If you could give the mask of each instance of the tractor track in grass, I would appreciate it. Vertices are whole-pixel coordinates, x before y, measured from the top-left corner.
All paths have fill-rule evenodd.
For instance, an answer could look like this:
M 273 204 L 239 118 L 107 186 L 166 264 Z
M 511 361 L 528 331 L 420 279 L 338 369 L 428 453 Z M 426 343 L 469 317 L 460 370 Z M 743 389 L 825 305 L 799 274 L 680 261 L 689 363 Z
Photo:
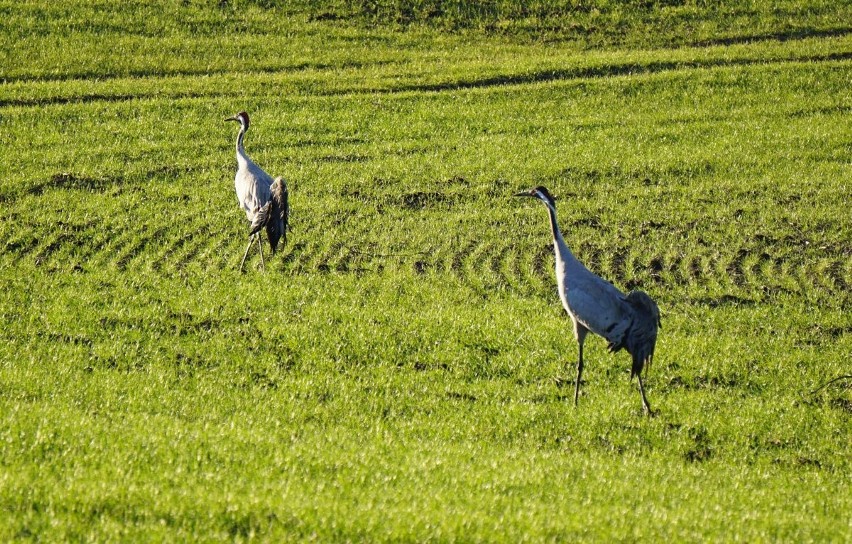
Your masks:
M 624 229 L 670 241 L 665 244 L 634 246 L 623 235 L 616 239 L 606 236 L 581 237 L 571 247 L 588 268 L 625 290 L 641 288 L 653 291 L 670 286 L 697 286 L 711 291 L 736 294 L 737 300 L 749 301 L 780 292 L 839 299 L 846 304 L 852 284 L 852 249 L 839 241 L 817 247 L 797 227 L 786 234 L 761 233 L 726 245 L 678 241 L 678 228 L 643 224 Z M 54 221 L 50 215 L 16 212 L 14 199 L 4 229 L 0 265 L 12 266 L 27 263 L 53 270 L 111 269 L 130 275 L 139 269 L 166 276 L 189 269 L 211 271 L 235 268 L 245 247 L 246 233 L 238 215 L 212 229 L 210 215 L 199 215 L 187 207 L 168 215 L 140 206 L 132 216 L 87 215 L 85 219 Z M 478 225 L 464 225 L 451 233 L 438 228 L 418 247 L 407 247 L 396 242 L 393 248 L 382 247 L 381 241 L 391 239 L 397 226 L 367 221 L 354 222 L 333 218 L 327 230 L 337 234 L 322 238 L 298 231 L 278 255 L 272 256 L 264 242 L 272 270 L 292 276 L 319 274 L 360 274 L 388 269 L 409 269 L 419 276 L 434 273 L 449 274 L 479 293 L 508 290 L 530 295 L 552 292 L 555 287 L 552 246 L 547 240 L 516 240 L 501 222 L 491 222 L 484 230 Z M 103 184 L 65 173 L 27 196 L 26 208 L 38 207 L 38 199 L 55 197 L 54 191 L 103 199 Z M 466 206 L 471 203 L 429 193 L 411 193 L 395 204 L 403 213 L 414 216 L 433 206 Z M 569 226 L 579 230 L 600 230 L 597 220 L 576 220 Z M 256 249 L 250 256 L 251 267 L 257 259 Z M 418 219 L 428 231 L 428 218 Z
M 852 51 L 835 51 L 817 54 L 793 55 L 771 58 L 751 58 L 659 59 L 640 62 L 631 61 L 603 63 L 587 66 L 558 67 L 489 74 L 471 78 L 447 79 L 431 82 L 397 82 L 392 72 L 387 75 L 390 82 L 373 87 L 362 86 L 358 77 L 347 86 L 337 82 L 329 88 L 318 87 L 316 81 L 292 81 L 295 88 L 304 88 L 306 93 L 319 97 L 417 93 L 434 93 L 495 88 L 520 87 L 538 84 L 594 80 L 625 76 L 629 77 L 680 72 L 691 70 L 761 66 L 847 62 L 852 59 Z M 15 108 L 36 108 L 91 103 L 118 103 L 141 100 L 163 100 L 225 99 L 242 96 L 241 91 L 222 91 L 224 84 L 215 90 L 190 91 L 183 88 L 164 92 L 162 84 L 142 91 L 132 88 L 131 83 L 143 79 L 165 81 L 173 80 L 222 78 L 227 81 L 242 77 L 279 79 L 283 76 L 303 73 L 304 69 L 278 68 L 260 68 L 246 72 L 220 71 L 199 74 L 195 71 L 168 73 L 145 72 L 115 75 L 107 74 L 81 74 L 61 76 L 40 76 L 7 78 L 5 83 L 26 86 L 57 82 L 72 84 L 96 79 L 104 85 L 74 93 L 31 96 L 0 95 L 0 109 Z M 343 69 L 374 66 L 374 63 L 357 64 L 350 65 L 322 65 L 315 69 L 323 72 L 336 73 Z M 330 156 L 329 160 L 358 161 L 365 157 L 352 155 L 341 157 Z M 387 62 L 394 70 L 404 70 L 394 62 Z M 109 88 L 119 83 L 120 90 Z M 848 111 L 848 107 L 838 106 L 843 111 Z
M 657 252 L 622 246 L 611 247 L 589 241 L 577 245 L 576 254 L 589 268 L 622 289 L 642 288 L 653 291 L 670 286 L 698 285 L 737 294 L 737 300 L 749 301 L 775 292 L 834 297 L 847 301 L 852 278 L 852 257 L 847 250 L 829 248 L 801 254 L 785 247 L 739 245 L 731 247 L 691 246 L 681 252 L 672 250 Z M 271 270 L 292 276 L 324 274 L 358 274 L 396 268 L 412 270 L 417 275 L 436 273 L 450 274 L 476 291 L 510 290 L 529 295 L 551 292 L 554 288 L 552 246 L 548 243 L 520 243 L 501 238 L 480 241 L 459 235 L 435 240 L 427 249 L 387 252 L 340 240 L 326 241 L 296 239 L 292 238 L 280 253 L 271 257 L 266 246 L 267 265 Z M 40 232 L 38 228 L 12 230 L 2 248 L 2 260 L 13 267 L 26 262 L 52 270 L 65 270 L 72 260 L 75 268 L 111 268 L 128 275 L 139 269 L 166 276 L 190 268 L 211 271 L 236 267 L 246 239 L 236 234 L 232 224 L 211 231 L 197 219 L 186 218 L 191 223 L 179 231 L 160 224 L 134 230 L 120 225 L 111 227 L 93 222 L 64 229 L 60 232 Z M 249 260 L 253 263 L 258 259 L 254 251 Z

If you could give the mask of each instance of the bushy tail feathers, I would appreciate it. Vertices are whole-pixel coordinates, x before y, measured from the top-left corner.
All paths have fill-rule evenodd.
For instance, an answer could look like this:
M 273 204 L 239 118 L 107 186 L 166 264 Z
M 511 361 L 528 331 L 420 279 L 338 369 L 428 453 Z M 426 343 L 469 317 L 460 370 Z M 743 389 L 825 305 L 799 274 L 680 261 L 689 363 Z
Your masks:
M 289 195 L 286 183 L 282 177 L 277 177 L 271 186 L 271 196 L 269 216 L 265 224 L 268 237 L 273 253 L 276 251 L 279 241 L 283 237 L 283 244 L 286 244 L 287 231 L 289 227 Z
M 250 226 L 250 236 L 255 234 L 265 227 L 272 252 L 275 252 L 282 237 L 286 245 L 287 231 L 289 227 L 289 213 L 288 190 L 283 178 L 277 177 L 271 187 L 271 199 L 264 206 L 257 209 L 254 219 Z
M 659 308 L 655 302 L 646 292 L 636 290 L 629 293 L 626 299 L 633 309 L 634 313 L 634 322 L 625 339 L 624 346 L 632 356 L 633 362 L 631 369 L 631 378 L 636 375 L 640 375 L 646 365 L 650 367 L 653 359 L 658 329 L 661 325 Z

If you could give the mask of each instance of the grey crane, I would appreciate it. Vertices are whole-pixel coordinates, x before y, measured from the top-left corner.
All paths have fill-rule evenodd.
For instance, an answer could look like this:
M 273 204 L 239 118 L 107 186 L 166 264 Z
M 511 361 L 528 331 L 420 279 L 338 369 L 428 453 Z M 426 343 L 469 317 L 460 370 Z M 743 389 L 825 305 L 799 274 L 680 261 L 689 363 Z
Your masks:
M 236 194 L 240 207 L 244 210 L 250 224 L 249 235 L 249 242 L 240 265 L 241 272 L 252 243 L 257 240 L 262 266 L 265 270 L 260 233 L 261 228 L 265 228 L 273 255 L 281 239 L 286 244 L 289 216 L 288 188 L 283 178 L 278 177 L 274 180 L 263 170 L 249 158 L 245 151 L 243 141 L 250 124 L 249 115 L 244 111 L 224 120 L 240 122 L 240 128 L 236 143 L 237 170 L 234 181 Z
M 616 352 L 623 348 L 632 355 L 631 379 L 637 377 L 643 408 L 647 415 L 653 415 L 643 388 L 642 372 L 646 365 L 650 366 L 653 358 L 658 328 L 660 324 L 660 312 L 654 300 L 644 291 L 632 291 L 625 295 L 609 282 L 591 272 L 575 257 L 566 244 L 557 224 L 555 200 L 545 187 L 540 186 L 530 190 L 518 193 L 513 196 L 537 198 L 547 206 L 555 251 L 555 268 L 559 294 L 564 308 L 572 319 L 574 335 L 579 345 L 579 355 L 575 385 L 574 404 L 577 405 L 584 362 L 583 357 L 583 346 L 587 333 L 591 331 L 607 340 L 610 352 Z

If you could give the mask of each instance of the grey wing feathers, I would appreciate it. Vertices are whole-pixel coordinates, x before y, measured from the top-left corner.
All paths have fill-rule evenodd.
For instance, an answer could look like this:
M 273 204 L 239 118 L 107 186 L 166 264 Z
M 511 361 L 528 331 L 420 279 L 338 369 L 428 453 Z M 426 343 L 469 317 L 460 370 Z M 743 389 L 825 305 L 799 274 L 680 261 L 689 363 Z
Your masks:
M 269 205 L 271 205 L 268 219 L 265 223 L 267 233 L 272 251 L 275 252 L 282 237 L 285 245 L 289 220 L 289 212 L 288 191 L 286 183 L 282 177 L 277 177 L 271 185 L 271 199 Z
M 253 235 L 260 231 L 261 228 L 268 223 L 273 206 L 273 202 L 271 201 L 262 207 L 257 209 L 254 215 L 250 228 L 249 235 Z
M 632 313 L 626 306 L 624 295 L 608 282 L 590 273 L 586 277 L 575 281 L 568 291 L 567 295 L 570 313 L 587 329 L 605 338 L 611 343 L 617 343 L 622 340 L 629 326 Z
M 252 163 L 248 166 L 246 170 L 238 170 L 235 179 L 235 185 L 236 195 L 240 206 L 246 213 L 248 219 L 254 224 L 254 216 L 270 199 L 270 187 L 271 181 L 265 173 Z

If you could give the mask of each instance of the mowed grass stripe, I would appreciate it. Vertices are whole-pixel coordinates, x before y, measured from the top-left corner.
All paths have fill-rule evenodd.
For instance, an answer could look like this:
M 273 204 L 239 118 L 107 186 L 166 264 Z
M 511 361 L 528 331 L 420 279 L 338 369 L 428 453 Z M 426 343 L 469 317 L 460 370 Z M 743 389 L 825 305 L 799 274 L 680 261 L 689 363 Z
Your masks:
M 693 72 L 709 72 L 746 69 L 792 70 L 817 65 L 844 67 L 852 60 L 852 36 L 830 42 L 806 40 L 769 47 L 764 56 L 737 58 L 738 48 L 666 50 L 645 53 L 646 58 L 636 63 L 636 52 L 591 53 L 584 56 L 573 54 L 560 58 L 548 59 L 545 66 L 517 66 L 517 62 L 485 62 L 480 55 L 469 51 L 463 54 L 476 59 L 455 66 L 458 76 L 446 73 L 445 64 L 432 58 L 422 59 L 415 57 L 399 62 L 362 66 L 325 66 L 310 68 L 215 73 L 161 74 L 154 72 L 119 78 L 106 77 L 73 79 L 60 82 L 16 81 L 0 84 L 0 108 L 25 108 L 97 102 L 123 102 L 139 100 L 189 100 L 201 98 L 225 100 L 246 96 L 342 96 L 381 93 L 404 94 L 467 91 L 547 84 L 561 84 L 625 78 L 689 76 Z M 418 71 L 416 80 L 405 82 L 406 68 L 415 63 L 426 68 L 425 72 Z M 482 73 L 478 78 L 466 79 L 462 75 L 471 71 Z M 818 53 L 807 53 L 808 46 L 824 48 Z M 506 71 L 505 65 L 513 66 L 516 71 Z

